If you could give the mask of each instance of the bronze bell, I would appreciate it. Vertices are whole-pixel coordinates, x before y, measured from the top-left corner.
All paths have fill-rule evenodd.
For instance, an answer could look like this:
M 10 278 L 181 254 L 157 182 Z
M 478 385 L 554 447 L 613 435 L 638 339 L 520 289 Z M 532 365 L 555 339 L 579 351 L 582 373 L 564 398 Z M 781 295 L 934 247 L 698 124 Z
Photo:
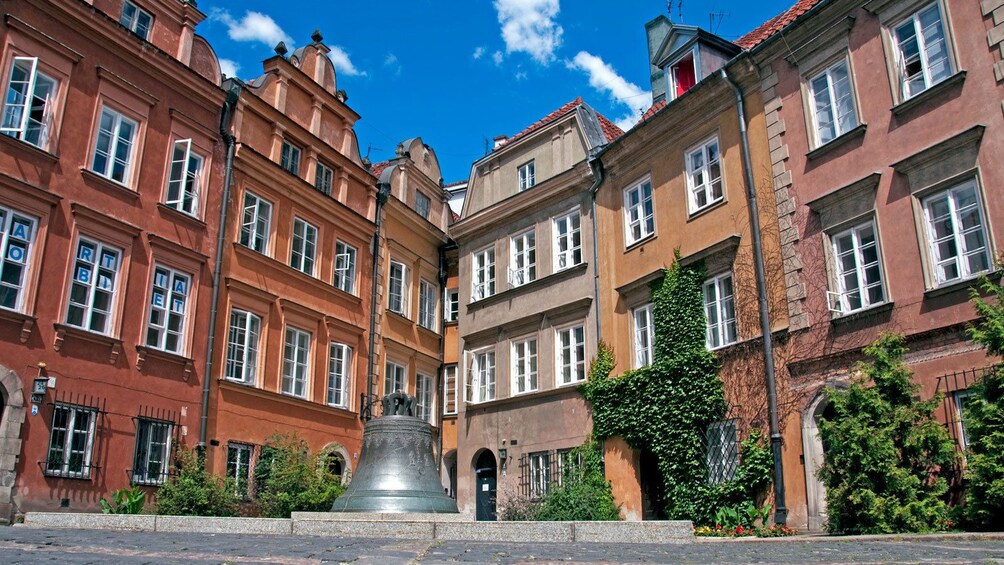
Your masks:
M 456 502 L 445 493 L 433 455 L 432 428 L 428 423 L 414 416 L 414 397 L 399 391 L 387 395 L 382 399 L 383 415 L 366 423 L 362 447 L 357 468 L 347 489 L 333 504 L 332 512 L 423 513 L 458 513 Z

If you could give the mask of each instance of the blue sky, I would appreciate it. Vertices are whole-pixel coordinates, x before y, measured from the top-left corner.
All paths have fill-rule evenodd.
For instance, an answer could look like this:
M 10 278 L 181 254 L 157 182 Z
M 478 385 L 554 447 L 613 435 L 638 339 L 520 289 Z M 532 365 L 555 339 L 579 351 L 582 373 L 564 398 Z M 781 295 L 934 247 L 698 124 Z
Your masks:
M 623 127 L 632 123 L 651 102 L 644 24 L 663 13 L 676 22 L 700 26 L 732 41 L 788 7 L 795 0 L 673 0 L 670 12 L 666 0 L 371 0 L 363 2 L 300 0 L 200 0 L 198 7 L 210 16 L 196 30 L 211 42 L 226 72 L 247 80 L 261 74 L 261 61 L 275 54 L 271 48 L 281 39 L 292 49 L 310 42 L 312 30 L 320 29 L 336 67 L 338 88 L 347 90 L 349 106 L 362 116 L 356 127 L 361 152 L 375 162 L 392 157 L 397 143 L 418 135 L 437 152 L 446 183 L 467 179 L 471 163 L 485 154 L 486 141 L 497 135 L 511 135 L 577 96 Z

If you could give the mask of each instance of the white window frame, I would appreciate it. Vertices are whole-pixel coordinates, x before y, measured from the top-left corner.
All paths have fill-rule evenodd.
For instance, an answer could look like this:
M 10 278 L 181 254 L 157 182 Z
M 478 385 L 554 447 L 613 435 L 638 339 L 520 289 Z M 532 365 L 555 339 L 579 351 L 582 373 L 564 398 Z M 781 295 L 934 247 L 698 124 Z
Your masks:
M 356 267 L 358 253 L 356 248 L 342 241 L 336 241 L 333 282 L 335 287 L 349 294 L 355 294 Z
M 149 304 L 149 311 L 145 344 L 152 348 L 181 355 L 185 354 L 187 343 L 188 315 L 188 306 L 192 298 L 193 275 L 157 263 L 154 267 Z M 173 347 L 169 342 L 173 336 L 175 343 Z M 177 330 L 171 330 L 172 326 L 176 326 Z
M 408 373 L 406 365 L 390 360 L 385 362 L 384 387 L 384 396 L 398 391 L 407 392 L 408 378 Z
M 121 185 L 129 186 L 131 181 L 136 148 L 140 125 L 137 121 L 108 106 L 102 106 L 98 123 L 92 156 L 90 170 L 96 174 Z M 118 156 L 121 145 L 125 145 L 125 159 L 121 160 Z M 103 161 L 103 165 L 99 164 L 99 156 Z M 128 134 L 124 133 L 125 128 L 129 128 Z M 111 122 L 105 128 L 106 121 Z
M 180 139 L 175 141 L 172 149 L 165 203 L 168 207 L 196 217 L 199 211 L 204 158 L 192 150 L 192 139 Z
M 238 241 L 246 247 L 264 255 L 269 255 L 270 232 L 273 203 L 247 190 L 244 194 L 242 223 Z
M 288 140 L 284 139 L 282 144 L 280 158 L 280 167 L 293 175 L 298 177 L 302 153 L 302 149 L 297 145 Z
M 73 261 L 65 321 L 66 324 L 103 335 L 111 335 L 116 312 L 119 275 L 122 267 L 123 251 L 98 240 L 80 235 L 78 238 Z M 99 297 L 104 297 L 107 305 L 103 311 L 98 305 Z M 71 318 L 74 312 L 79 312 L 80 320 L 77 324 Z M 89 250 L 90 258 L 85 254 L 85 250 Z M 80 291 L 84 296 L 74 296 Z M 98 322 L 103 316 L 103 322 Z
M 538 339 L 533 336 L 511 341 L 511 360 L 512 390 L 514 395 L 535 392 L 539 389 L 539 372 Z
M 510 267 L 508 271 L 508 280 L 510 287 L 515 288 L 536 280 L 536 267 L 535 230 L 531 229 L 510 238 Z
M 529 483 L 529 497 L 532 499 L 538 499 L 549 491 L 550 483 L 550 471 L 551 465 L 550 456 L 550 452 L 545 451 L 539 452 L 528 453 L 530 482 Z
M 254 460 L 255 446 L 250 444 L 235 442 L 228 442 L 227 447 L 226 472 L 226 477 L 233 480 L 234 491 L 233 493 L 235 497 L 243 499 L 248 498 L 251 481 L 252 460 Z M 236 454 L 232 458 L 231 454 Z
M 992 256 L 989 237 L 986 227 L 986 220 L 983 210 L 982 193 L 975 179 L 971 179 L 925 196 L 921 202 L 924 214 L 924 230 L 930 262 L 930 271 L 936 286 L 940 286 L 973 278 L 992 269 Z M 952 233 L 936 240 L 933 227 L 938 221 L 951 221 Z M 932 217 L 932 203 L 943 198 L 948 203 L 948 212 L 947 216 Z M 958 205 L 958 194 L 971 189 L 974 201 L 960 209 Z M 938 255 L 939 242 L 950 244 L 955 250 L 955 256 L 944 258 Z M 975 249 L 968 249 L 966 236 L 979 232 L 982 245 Z M 975 211 L 975 218 L 979 220 L 979 225 L 960 229 L 964 216 Z M 974 271 L 968 260 L 962 259 L 982 255 L 983 268 Z M 953 264 L 958 276 L 948 278 L 944 276 L 942 266 Z
M 315 270 L 318 235 L 318 228 L 300 217 L 294 217 L 294 221 L 291 242 L 290 263 L 291 267 L 310 276 L 314 276 Z
M 581 216 L 579 211 L 575 210 L 554 219 L 553 223 L 554 273 L 582 264 Z
M 534 160 L 531 160 L 518 167 L 519 190 L 521 192 L 530 188 L 536 185 L 535 164 Z
M 309 390 L 311 367 L 312 334 L 308 331 L 287 325 L 284 333 L 285 337 L 284 342 L 282 376 L 280 385 L 282 394 L 299 398 L 307 398 Z
M 969 441 L 964 410 L 967 402 L 979 401 L 979 398 L 974 395 L 969 389 L 960 389 L 951 393 L 953 406 L 956 413 L 957 431 L 960 446 L 963 451 L 967 450 L 969 446 Z
M 344 408 L 348 408 L 350 393 L 350 379 L 352 359 L 352 348 L 345 344 L 337 342 L 331 342 L 329 346 L 329 357 L 326 401 L 329 406 Z
M 634 355 L 633 368 L 640 368 L 650 365 L 654 362 L 655 340 L 655 333 L 653 311 L 653 303 L 648 303 L 632 310 L 633 335 L 633 349 Z
M 315 168 L 315 175 L 314 188 L 326 195 L 331 195 L 332 191 L 334 170 L 330 167 L 318 159 Z
M 733 273 L 729 271 L 709 278 L 702 284 L 702 296 L 706 319 L 706 344 L 709 350 L 715 350 L 737 342 L 738 336 L 736 322 L 735 295 Z M 720 313 L 727 310 L 726 305 L 732 305 L 732 317 L 723 319 Z M 731 294 L 725 295 L 723 289 L 726 278 L 732 290 Z M 715 318 L 712 322 L 712 306 L 714 310 Z M 731 327 L 731 336 L 728 334 Z
M 0 205 L 0 266 L 0 272 L 13 274 L 6 280 L 0 280 L 0 308 L 19 312 L 23 311 L 28 273 L 32 265 L 35 239 L 37 235 L 38 219 L 23 213 L 15 209 Z M 12 293 L 14 297 L 12 303 L 4 304 Z
M 496 290 L 495 275 L 495 251 L 494 246 L 490 246 L 472 254 L 472 302 L 487 298 L 494 295 Z
M 54 406 L 43 474 L 50 476 L 81 478 L 89 478 L 95 435 L 95 423 L 99 414 L 94 408 L 69 404 L 58 403 Z M 57 426 L 57 415 L 66 412 L 65 426 Z M 57 434 L 62 434 L 62 438 L 57 438 Z
M 625 235 L 625 243 L 629 246 L 652 236 L 655 230 L 654 217 L 653 189 L 651 179 L 647 178 L 623 190 L 624 191 Z
M 586 363 L 587 359 L 585 325 L 580 323 L 560 328 L 555 331 L 555 347 L 556 379 L 558 386 L 572 385 L 583 381 L 586 377 L 587 368 Z
M 394 312 L 403 316 L 408 317 L 408 303 L 410 286 L 409 271 L 407 265 L 400 261 L 390 260 L 388 270 L 388 310 Z
M 170 459 L 173 441 L 174 423 L 166 421 L 144 418 L 136 419 L 136 437 L 133 461 L 132 480 L 133 484 L 150 485 L 159 485 L 166 482 L 172 465 Z M 155 441 L 154 431 L 163 432 L 162 441 Z
M 457 364 L 448 364 L 443 367 L 443 415 L 455 415 L 458 411 L 458 406 L 460 399 L 458 395 L 459 391 L 459 386 L 458 379 L 459 373 Z M 451 405 L 450 399 L 451 391 L 453 396 L 453 401 Z M 452 385 L 452 391 L 450 390 Z
M 430 215 L 431 205 L 431 199 L 426 195 L 420 191 L 415 191 L 415 211 L 424 219 L 428 220 Z
M 255 385 L 257 378 L 257 371 L 262 321 L 261 317 L 252 312 L 237 308 L 231 308 L 229 320 L 227 345 L 224 369 L 224 378 L 230 381 L 251 385 Z
M 445 290 L 444 297 L 444 318 L 446 322 L 457 322 L 459 318 L 459 288 L 449 288 Z
M 915 11 L 889 28 L 895 56 L 896 74 L 898 81 L 900 101 L 905 101 L 929 89 L 933 86 L 951 77 L 954 73 L 954 63 L 948 37 L 948 31 L 940 1 L 935 1 Z M 921 27 L 920 16 L 932 9 L 936 11 L 938 18 L 937 23 L 940 29 L 943 44 L 944 60 L 937 62 L 945 65 L 947 71 L 941 76 L 936 77 L 932 75 L 932 66 L 929 53 L 928 39 L 923 36 Z M 907 26 L 912 26 L 918 51 L 917 58 L 921 68 L 919 77 L 922 81 L 921 88 L 916 91 L 910 91 L 910 77 L 906 76 L 906 69 L 907 63 L 903 50 L 903 44 L 898 37 L 899 30 Z
M 7 76 L 6 95 L 3 100 L 0 124 L 0 132 L 44 150 L 48 148 L 49 134 L 55 102 L 59 87 L 59 81 L 47 75 L 39 70 L 39 61 L 37 57 L 13 57 L 10 72 Z M 26 75 L 25 80 L 14 82 L 14 72 L 19 69 Z
M 738 434 L 735 420 L 724 420 L 709 424 L 706 430 L 706 439 L 707 449 L 706 458 L 708 469 L 708 485 L 715 485 L 734 480 L 737 472 L 739 461 L 739 449 Z M 715 438 L 715 443 L 712 443 L 712 438 Z
M 496 364 L 496 354 L 493 348 L 486 348 L 467 353 L 471 358 L 467 379 L 468 384 L 466 398 L 469 403 L 476 404 L 495 400 L 497 391 Z
M 877 228 L 875 222 L 870 220 L 829 236 L 831 248 L 835 291 L 827 291 L 828 305 L 831 312 L 841 315 L 870 308 L 888 301 L 884 285 L 885 280 Z M 839 241 L 850 237 L 851 249 L 842 251 L 839 247 Z M 870 249 L 874 249 L 875 260 L 865 262 Z M 872 240 L 868 243 L 861 243 L 870 229 Z M 874 299 L 872 295 L 875 288 L 880 296 Z M 877 280 L 869 280 L 869 274 L 877 276 Z M 853 265 L 847 266 L 846 261 L 852 261 Z
M 418 373 L 416 377 L 415 410 L 415 416 L 431 424 L 434 424 L 433 418 L 435 413 L 434 406 L 434 395 L 435 385 L 433 377 L 429 375 Z
M 859 125 L 855 96 L 853 76 L 848 57 L 843 57 L 812 76 L 807 81 L 809 93 L 809 105 L 812 118 L 813 139 L 817 148 L 847 133 Z M 820 119 L 820 97 L 825 104 L 825 108 L 829 113 L 831 119 L 829 126 L 832 130 L 832 134 L 824 140 L 823 135 L 824 131 Z M 846 92 L 837 92 L 840 84 L 839 73 L 841 67 L 846 75 Z M 825 83 L 825 88 L 817 90 L 817 84 L 821 81 Z M 841 105 L 846 100 L 843 106 L 847 109 L 841 115 Z M 845 118 L 849 119 L 845 125 Z
M 136 4 L 129 0 L 124 0 L 119 23 L 144 40 L 148 40 L 154 24 L 155 18 L 151 13 L 141 8 Z
M 438 305 L 437 300 L 438 293 L 435 285 L 421 277 L 419 287 L 419 325 L 434 332 L 437 331 L 437 320 L 438 316 L 437 309 Z
M 721 158 L 721 147 L 718 136 L 715 135 L 686 151 L 685 156 L 685 166 L 687 173 L 688 199 L 689 211 L 693 214 L 710 207 L 724 200 L 725 188 L 723 169 Z M 700 165 L 695 167 L 693 157 L 700 154 Z M 710 157 L 712 145 L 715 147 L 716 157 L 713 161 Z M 717 166 L 717 177 L 712 177 L 713 171 Z M 717 183 L 719 195 L 715 196 L 715 187 Z M 702 195 L 705 201 L 702 205 L 699 200 Z M 698 183 L 695 179 L 699 176 L 702 181 Z

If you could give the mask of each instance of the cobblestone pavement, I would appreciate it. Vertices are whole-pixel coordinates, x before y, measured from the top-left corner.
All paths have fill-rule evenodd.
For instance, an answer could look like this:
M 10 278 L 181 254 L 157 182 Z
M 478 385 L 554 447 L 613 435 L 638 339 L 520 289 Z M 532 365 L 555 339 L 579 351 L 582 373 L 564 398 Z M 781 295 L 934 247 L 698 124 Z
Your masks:
M 935 563 L 1004 563 L 1004 538 L 988 539 L 958 537 L 801 539 L 732 542 L 704 541 L 679 544 L 521 543 L 440 542 L 323 537 L 154 533 L 84 530 L 46 530 L 0 527 L 0 563 L 9 564 L 54 562 L 64 564 L 114 563 L 133 564 L 287 563 L 292 565 L 326 563 L 386 564 L 405 563 L 439 564 L 448 563 L 718 563 L 733 565 L 744 563 Z

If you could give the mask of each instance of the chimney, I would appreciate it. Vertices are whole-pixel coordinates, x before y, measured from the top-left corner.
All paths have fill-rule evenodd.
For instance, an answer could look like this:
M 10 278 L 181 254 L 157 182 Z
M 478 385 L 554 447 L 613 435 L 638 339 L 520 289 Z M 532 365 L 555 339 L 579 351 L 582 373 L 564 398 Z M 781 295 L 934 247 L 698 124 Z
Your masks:
M 494 136 L 493 140 L 494 144 L 493 149 L 497 149 L 506 143 L 508 139 L 508 137 L 504 135 Z
M 664 75 L 664 71 L 655 65 L 654 59 L 658 50 L 669 33 L 672 27 L 671 22 L 664 16 L 660 15 L 645 25 L 647 37 L 649 64 L 650 62 L 650 76 L 653 99 L 653 103 L 666 98 L 666 94 L 667 82 Z

